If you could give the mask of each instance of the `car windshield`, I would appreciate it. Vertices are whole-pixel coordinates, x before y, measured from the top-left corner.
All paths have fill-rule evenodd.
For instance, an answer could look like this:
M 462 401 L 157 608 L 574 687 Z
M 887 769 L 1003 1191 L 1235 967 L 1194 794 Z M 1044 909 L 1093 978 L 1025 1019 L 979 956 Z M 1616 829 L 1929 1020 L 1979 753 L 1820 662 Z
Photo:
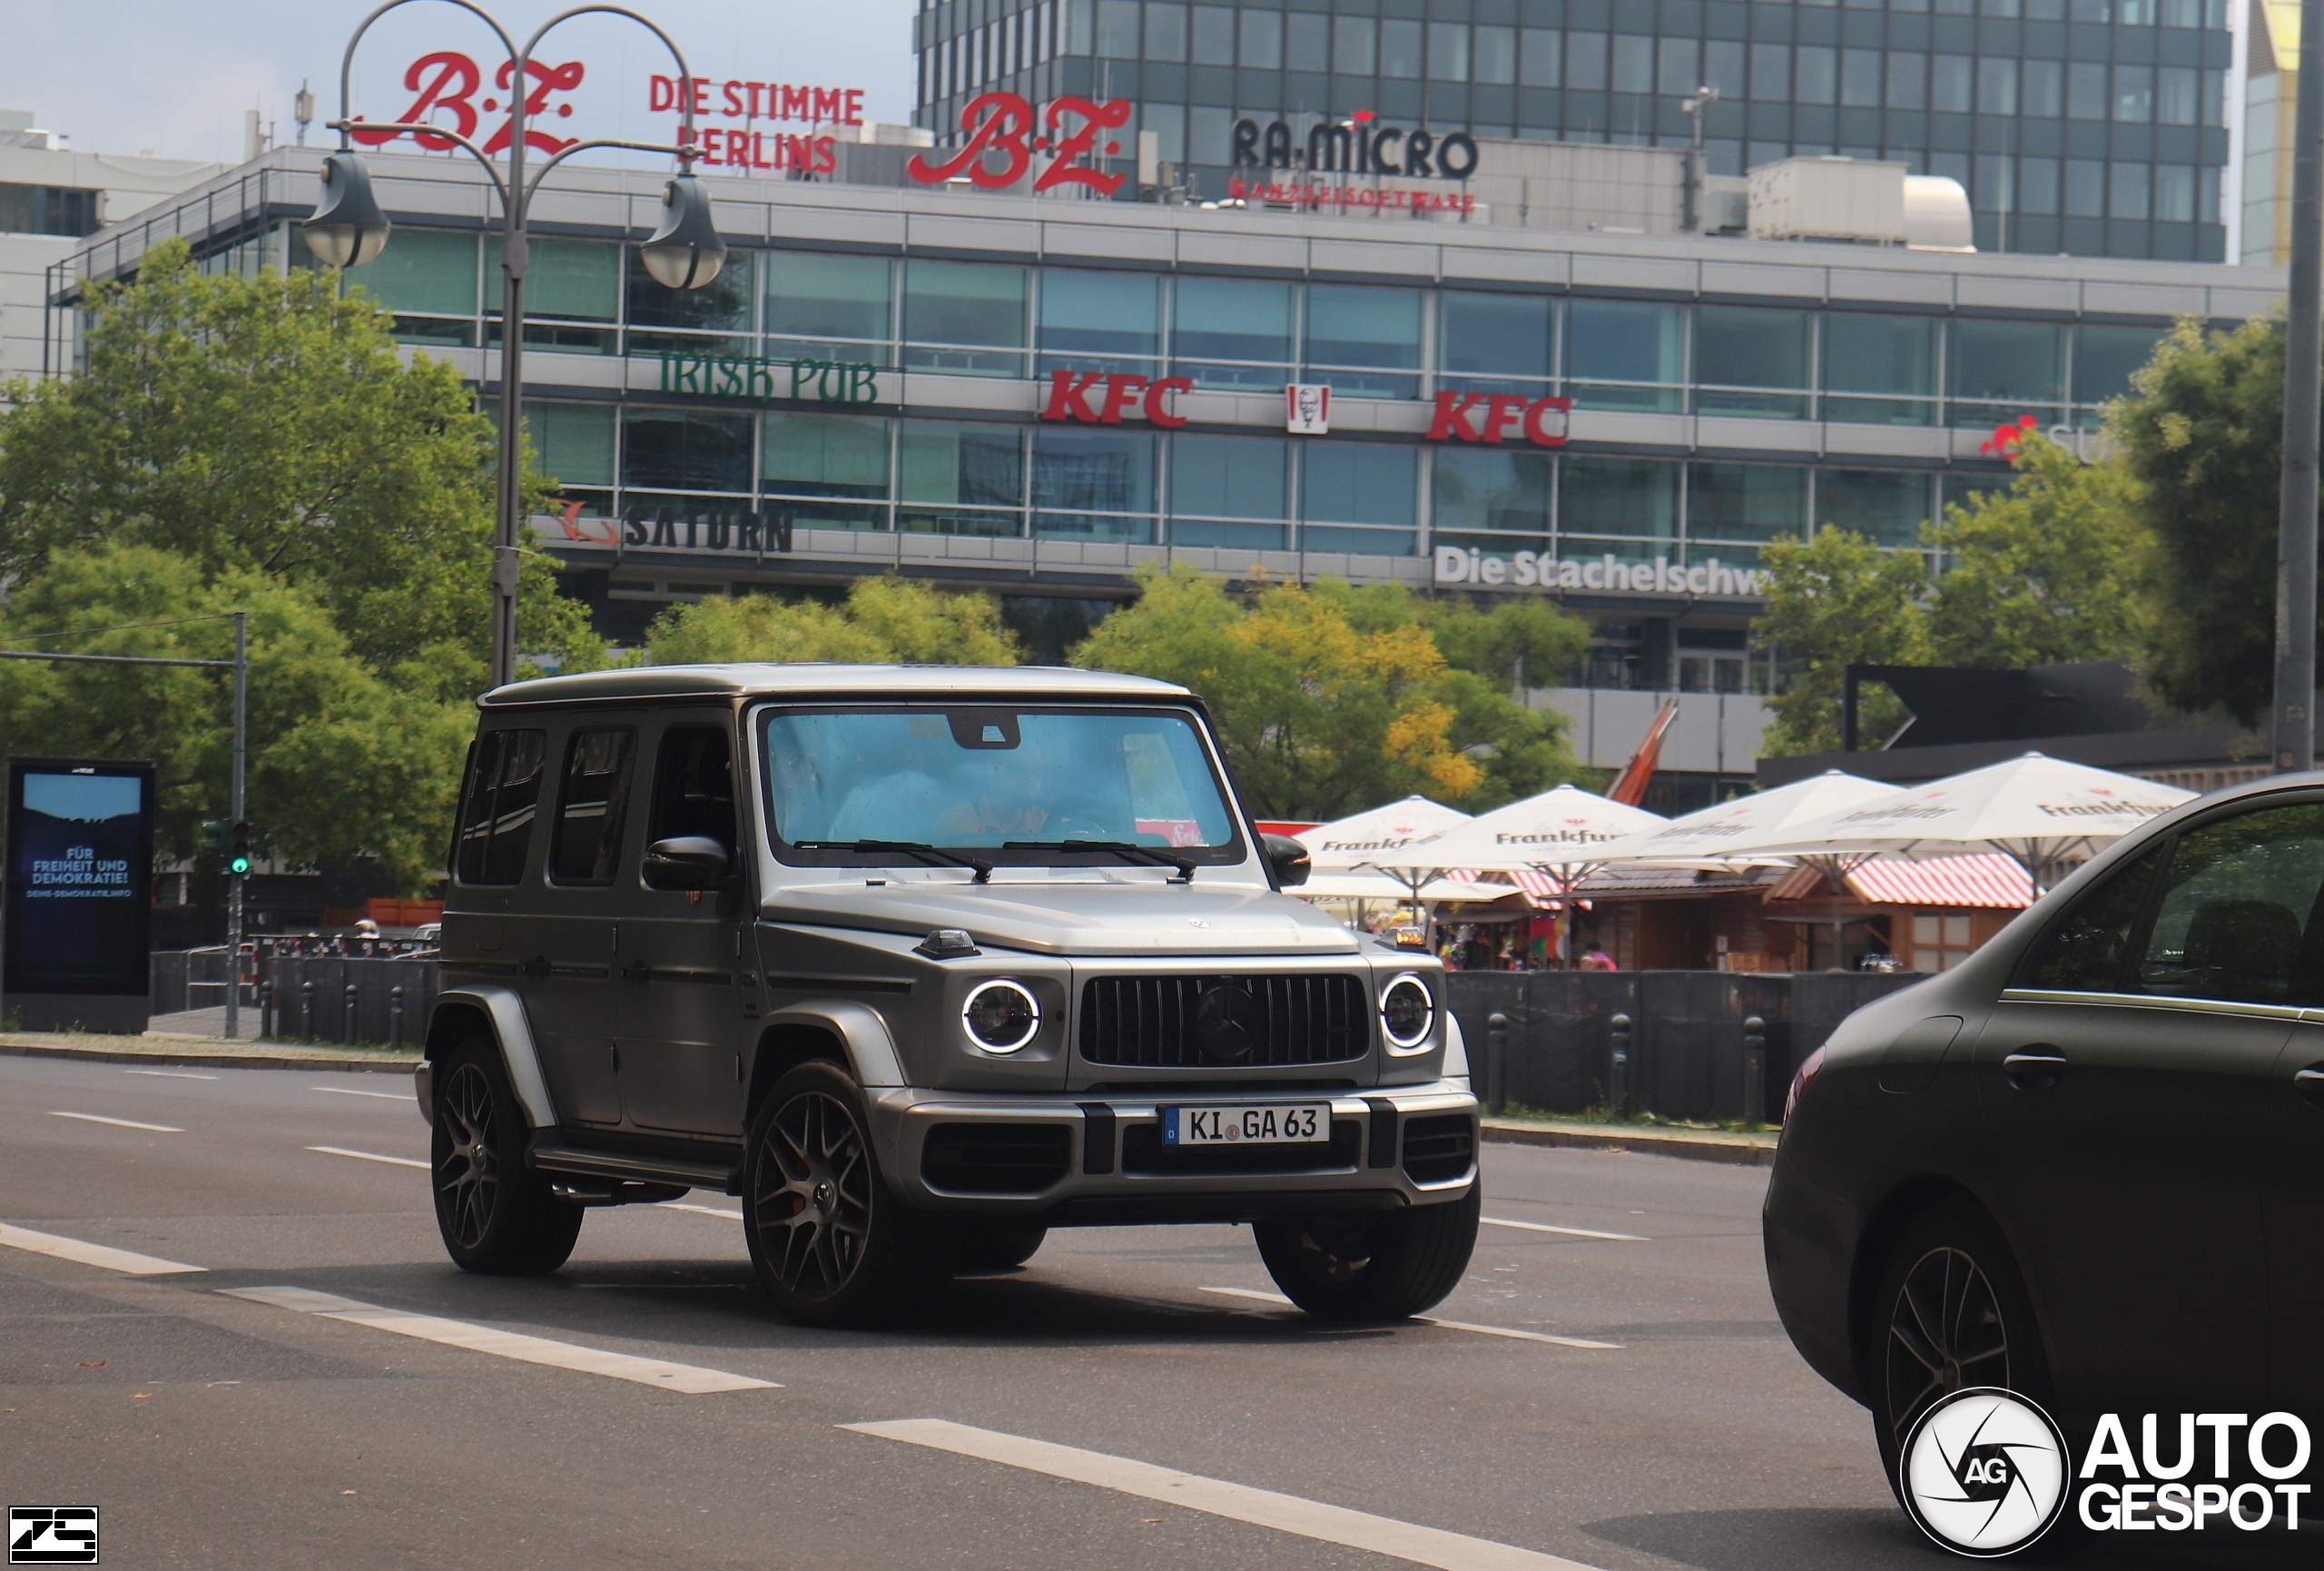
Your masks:
M 1194 718 L 1184 711 L 980 706 L 788 710 L 768 713 L 763 729 L 771 825 L 784 859 L 812 865 L 1022 865 L 1105 862 L 1126 865 L 1216 865 L 1239 861 L 1243 853 L 1232 814 Z

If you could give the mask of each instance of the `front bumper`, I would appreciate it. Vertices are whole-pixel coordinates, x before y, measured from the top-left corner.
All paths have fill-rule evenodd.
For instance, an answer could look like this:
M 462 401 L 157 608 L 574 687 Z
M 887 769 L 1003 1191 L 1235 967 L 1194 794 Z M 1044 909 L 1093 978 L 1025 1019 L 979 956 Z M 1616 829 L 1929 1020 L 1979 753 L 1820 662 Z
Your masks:
M 1362 1092 L 1235 1093 L 1231 1089 L 1138 1095 L 1033 1097 L 901 1090 L 875 1093 L 869 1105 L 873 1135 L 891 1181 L 915 1207 L 939 1212 L 1015 1217 L 1062 1225 L 1077 1222 L 1249 1220 L 1286 1210 L 1321 1207 L 1385 1208 L 1438 1203 L 1462 1198 L 1475 1182 L 1478 1104 L 1465 1079 Z M 1323 1102 L 1330 1103 L 1334 1137 L 1328 1144 L 1167 1149 L 1160 1142 L 1162 1108 Z

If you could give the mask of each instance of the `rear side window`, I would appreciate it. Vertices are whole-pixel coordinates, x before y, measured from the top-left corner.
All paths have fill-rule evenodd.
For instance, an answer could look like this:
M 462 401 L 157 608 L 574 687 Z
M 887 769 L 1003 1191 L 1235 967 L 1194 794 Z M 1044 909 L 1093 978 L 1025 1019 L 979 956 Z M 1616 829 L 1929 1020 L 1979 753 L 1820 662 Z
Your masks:
M 2265 808 L 2201 824 L 2178 836 L 2136 973 L 2140 991 L 2166 996 L 2265 1004 L 2306 1003 L 2316 996 L 2318 914 L 2324 881 L 2324 803 L 2299 803 Z
M 2042 940 L 2018 985 L 2043 990 L 2098 993 L 2124 991 L 2131 944 L 2161 859 L 2160 851 L 2151 851 L 2118 871 L 2096 889 L 2083 896 Z
M 576 730 L 568 745 L 550 859 L 551 878 L 567 885 L 611 884 L 621 848 L 635 750 L 635 733 L 628 728 Z
M 657 761 L 648 843 L 680 836 L 705 835 L 721 842 L 732 854 L 737 844 L 731 743 L 724 727 L 684 726 L 670 728 L 662 737 Z
M 483 734 L 473 751 L 459 817 L 456 874 L 462 884 L 487 886 L 516 884 L 522 877 L 537 815 L 547 732 L 537 729 L 504 729 Z

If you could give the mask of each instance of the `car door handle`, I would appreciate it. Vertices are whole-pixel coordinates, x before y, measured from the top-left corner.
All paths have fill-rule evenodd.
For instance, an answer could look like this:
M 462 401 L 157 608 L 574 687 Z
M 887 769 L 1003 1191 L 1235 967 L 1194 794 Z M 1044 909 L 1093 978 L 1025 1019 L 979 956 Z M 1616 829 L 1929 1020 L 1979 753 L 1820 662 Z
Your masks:
M 2069 1065 L 2063 1053 L 2051 1047 L 2038 1045 L 2010 1053 L 2003 1060 L 2002 1070 L 2014 1084 L 2023 1089 L 2042 1089 L 2053 1084 Z
M 537 955 L 520 963 L 517 967 L 520 973 L 530 978 L 545 978 L 551 973 L 551 963 L 546 956 Z
M 2310 1101 L 2324 1104 L 2324 1064 L 2317 1064 L 2303 1068 L 2294 1073 L 2293 1082 L 2295 1090 Z

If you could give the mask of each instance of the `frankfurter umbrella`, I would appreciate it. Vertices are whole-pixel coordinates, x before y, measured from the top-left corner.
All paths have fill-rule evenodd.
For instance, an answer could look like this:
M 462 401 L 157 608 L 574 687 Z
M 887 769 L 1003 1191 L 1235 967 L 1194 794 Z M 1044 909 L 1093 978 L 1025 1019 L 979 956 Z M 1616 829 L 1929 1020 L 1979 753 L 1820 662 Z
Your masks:
M 1860 777 L 1835 769 L 1775 788 L 1741 796 L 1671 819 L 1659 826 L 1614 841 L 1598 848 L 1606 864 L 1639 863 L 1726 870 L 1755 861 L 1775 864 L 1790 858 L 1736 856 L 1735 849 L 1841 812 L 1898 795 L 1902 787 Z
M 1623 838 L 1650 831 L 1669 822 L 1661 816 L 1567 785 L 1479 815 L 1401 854 L 1413 863 L 1427 862 L 1432 871 L 1471 869 L 1485 874 L 1537 872 L 1549 882 L 1551 895 L 1569 899 L 1580 883 L 1606 862 L 1602 847 Z
M 1442 865 L 1406 857 L 1407 849 L 1471 819 L 1469 815 L 1414 794 L 1396 802 L 1315 826 L 1296 836 L 1309 850 L 1311 868 L 1317 874 L 1353 873 L 1382 874 L 1401 886 L 1404 897 L 1421 901 L 1423 888 L 1441 876 Z

